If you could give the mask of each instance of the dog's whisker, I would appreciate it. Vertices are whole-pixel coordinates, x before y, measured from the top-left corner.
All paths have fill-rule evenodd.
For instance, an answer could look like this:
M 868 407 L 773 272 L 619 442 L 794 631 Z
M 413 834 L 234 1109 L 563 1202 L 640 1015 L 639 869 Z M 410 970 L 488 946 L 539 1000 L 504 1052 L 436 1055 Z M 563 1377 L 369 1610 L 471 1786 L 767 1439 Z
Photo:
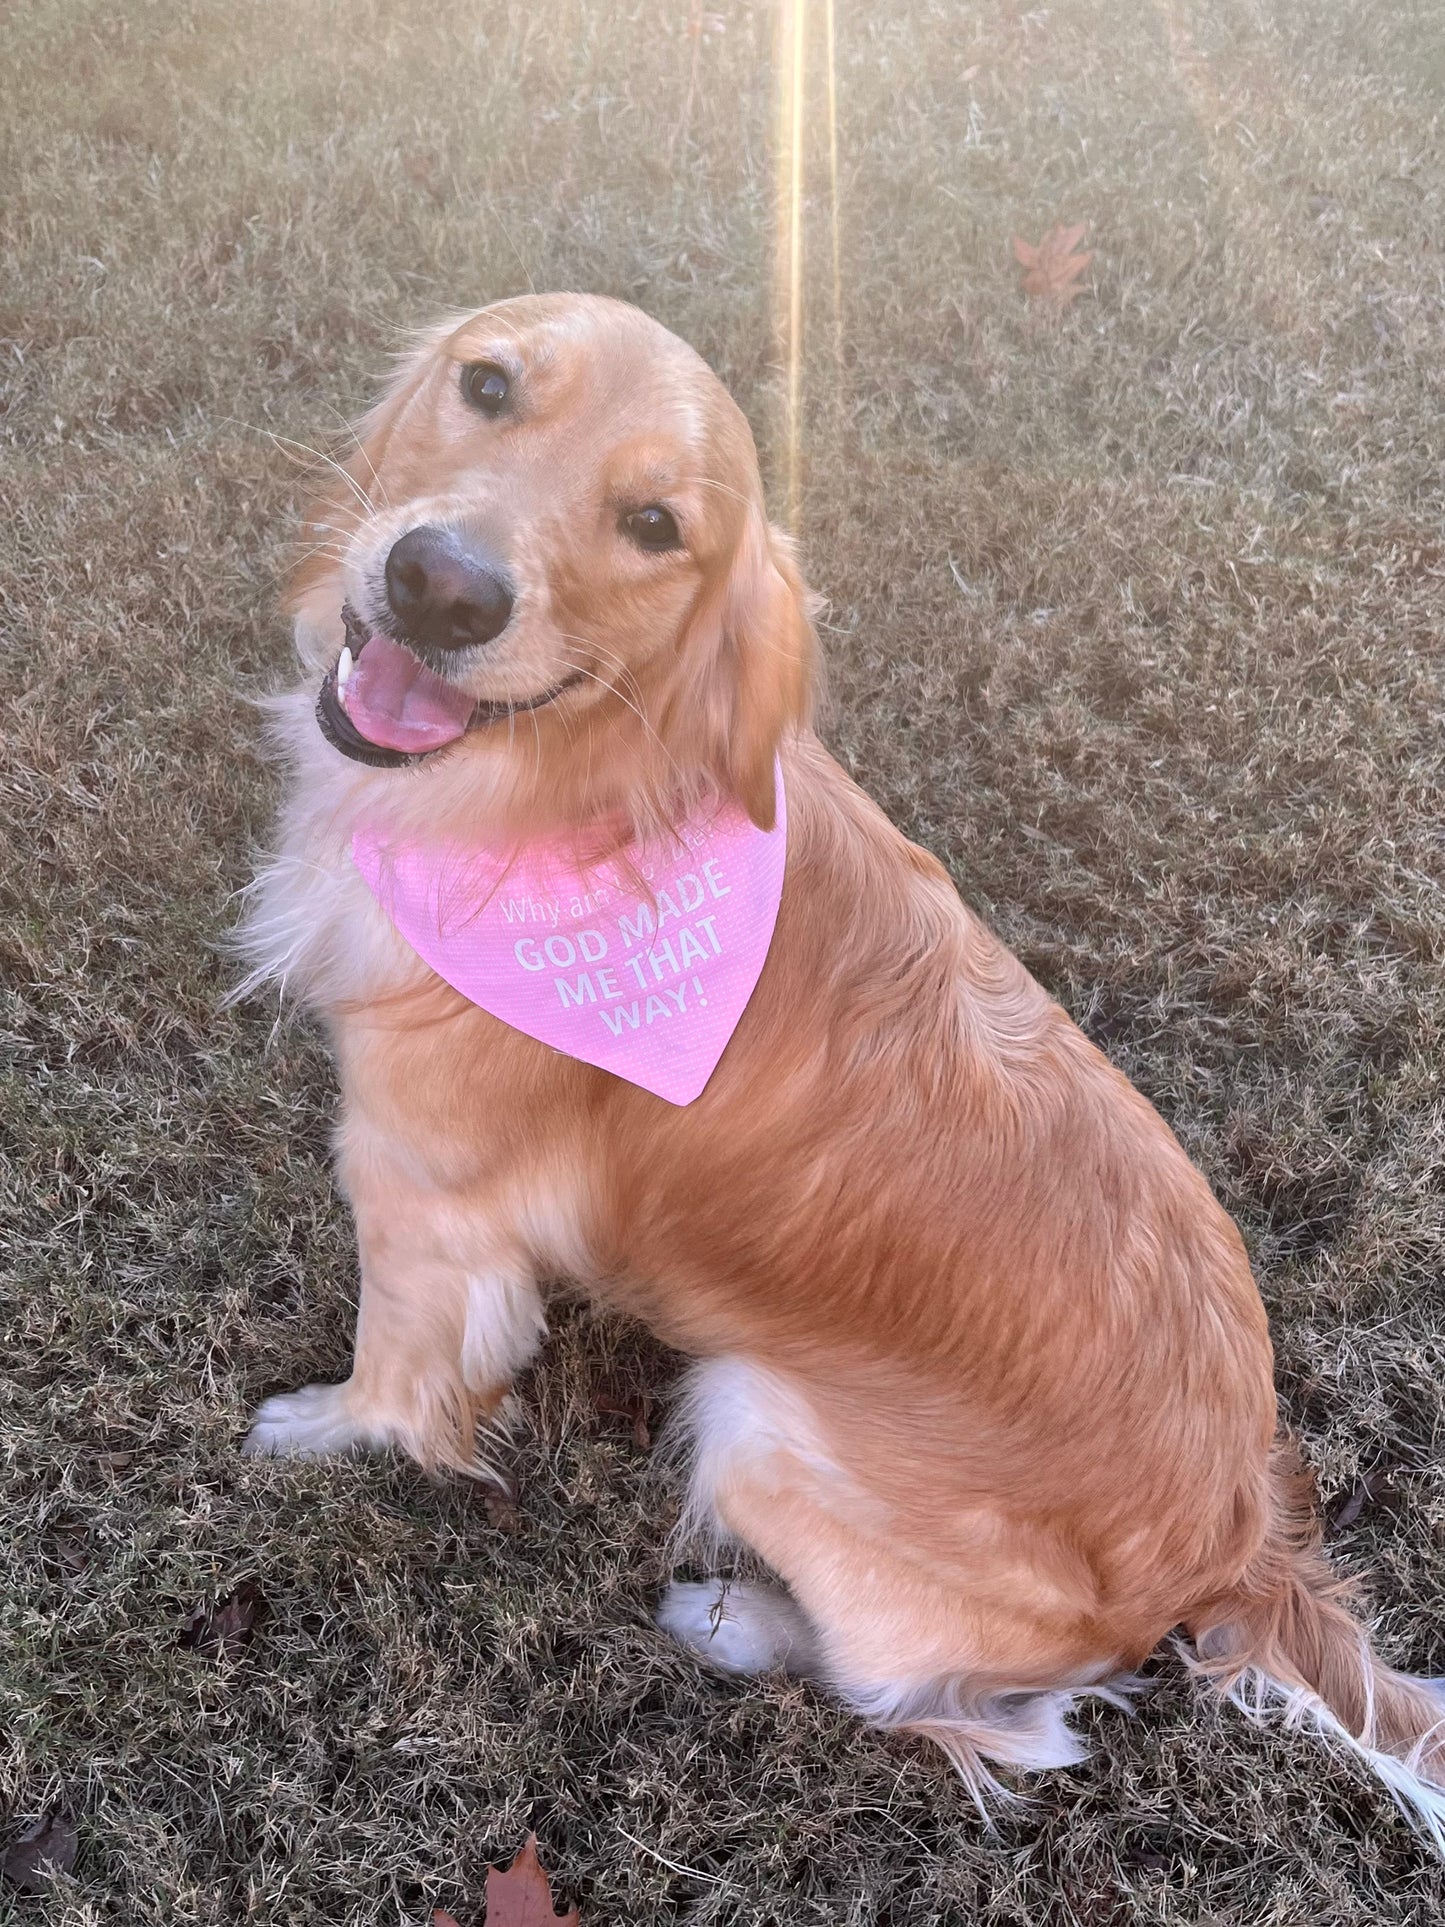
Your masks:
M 310 544 L 299 553 L 301 557 L 325 554 L 329 555 L 339 564 L 344 564 L 349 551 L 349 544 L 339 538 L 339 532 L 327 530 L 324 525 L 313 525 L 321 539 Z M 330 536 L 334 539 L 323 539 Z
M 336 472 L 355 496 L 367 515 L 372 517 L 378 513 L 376 505 L 363 487 L 335 457 L 300 440 L 282 435 L 277 431 L 267 430 L 268 437 L 284 451 L 298 450 Z
M 562 640 L 578 644 L 604 663 L 615 674 L 618 685 L 625 683 L 630 687 L 637 702 L 642 703 L 643 696 L 640 684 L 632 667 L 619 654 L 594 640 L 567 632 L 558 632 Z
M 238 417 L 228 416 L 221 418 L 222 425 L 231 425 L 268 440 L 289 458 L 295 451 L 336 471 L 358 498 L 367 517 L 377 513 L 374 503 L 368 494 L 332 455 L 296 438 L 287 436 L 267 426 L 248 422 Z M 348 430 L 360 453 L 364 454 L 375 477 L 375 468 L 352 427 L 348 424 Z
M 342 425 L 344 430 L 355 447 L 357 455 L 366 462 L 373 484 L 380 490 L 384 507 L 391 508 L 389 495 L 373 461 L 369 450 L 357 432 L 356 427 L 332 401 L 327 403 Z
M 528 709 L 527 714 L 532 726 L 534 738 L 534 776 L 539 782 L 542 774 L 543 750 L 541 730 L 535 709 Z
M 645 730 L 662 752 L 673 769 L 679 776 L 683 774 L 667 745 L 637 703 L 632 702 L 617 684 L 598 674 L 583 664 L 564 657 L 570 669 L 593 681 L 606 692 L 614 695 L 630 710 L 635 714 Z
M 338 570 L 344 567 L 347 551 L 334 538 L 322 536 L 322 538 L 307 544 L 296 551 L 294 559 L 296 564 L 314 557 L 325 556 L 336 565 Z
M 364 519 L 359 517 L 349 526 L 317 519 L 307 523 L 310 528 L 336 535 L 349 545 L 354 539 L 356 532 L 365 525 Z
M 701 477 L 696 479 L 698 486 L 715 490 L 730 497 L 746 507 L 752 507 L 752 500 L 740 491 L 714 478 Z

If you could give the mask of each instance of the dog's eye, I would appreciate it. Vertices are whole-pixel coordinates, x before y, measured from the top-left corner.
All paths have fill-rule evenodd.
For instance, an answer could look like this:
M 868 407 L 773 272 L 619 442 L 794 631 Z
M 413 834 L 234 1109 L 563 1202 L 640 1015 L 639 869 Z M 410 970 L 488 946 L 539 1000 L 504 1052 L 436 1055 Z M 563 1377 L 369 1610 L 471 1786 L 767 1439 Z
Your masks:
M 625 514 L 622 519 L 622 527 L 627 536 L 641 548 L 651 551 L 662 551 L 681 547 L 681 539 L 675 519 L 669 511 L 659 505 L 651 505 Z
M 499 415 L 509 396 L 510 383 L 506 372 L 491 362 L 479 362 L 463 367 L 461 375 L 461 387 L 464 399 L 472 406 L 488 416 Z

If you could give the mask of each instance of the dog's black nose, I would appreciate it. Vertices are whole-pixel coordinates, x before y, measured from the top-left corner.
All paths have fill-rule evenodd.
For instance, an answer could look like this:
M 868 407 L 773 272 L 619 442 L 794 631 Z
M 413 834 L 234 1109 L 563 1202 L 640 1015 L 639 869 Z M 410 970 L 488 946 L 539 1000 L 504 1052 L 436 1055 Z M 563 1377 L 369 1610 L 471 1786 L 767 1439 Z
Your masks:
M 513 607 L 514 595 L 500 570 L 471 540 L 452 529 L 426 525 L 411 529 L 392 546 L 385 565 L 386 596 L 401 638 L 444 650 L 489 643 L 507 626 Z

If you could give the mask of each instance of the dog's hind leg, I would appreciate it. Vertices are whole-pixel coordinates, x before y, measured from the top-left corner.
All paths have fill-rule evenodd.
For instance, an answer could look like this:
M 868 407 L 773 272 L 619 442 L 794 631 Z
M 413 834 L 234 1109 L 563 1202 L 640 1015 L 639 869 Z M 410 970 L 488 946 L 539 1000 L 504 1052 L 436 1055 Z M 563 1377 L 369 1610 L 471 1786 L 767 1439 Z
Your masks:
M 1001 1791 L 987 1761 L 1040 1770 L 1075 1763 L 1087 1750 L 1066 1722 L 1075 1700 L 1091 1691 L 1118 1700 L 1120 1661 L 1102 1650 L 1071 1590 L 997 1527 L 979 1535 L 976 1558 L 941 1557 L 900 1532 L 888 1508 L 834 1462 L 801 1394 L 774 1375 L 737 1359 L 706 1364 L 695 1376 L 684 1416 L 695 1458 L 686 1528 L 741 1542 L 763 1558 L 788 1589 L 720 1581 L 670 1588 L 659 1606 L 658 1625 L 726 1670 L 753 1671 L 779 1665 L 818 1678 L 872 1724 L 924 1734 L 944 1749 L 979 1802 Z

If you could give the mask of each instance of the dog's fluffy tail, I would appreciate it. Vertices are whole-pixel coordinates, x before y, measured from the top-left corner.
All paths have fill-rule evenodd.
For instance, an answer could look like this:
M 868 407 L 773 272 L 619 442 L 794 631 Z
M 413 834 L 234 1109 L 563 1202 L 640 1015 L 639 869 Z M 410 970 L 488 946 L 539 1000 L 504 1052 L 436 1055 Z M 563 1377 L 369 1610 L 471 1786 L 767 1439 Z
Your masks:
M 1366 1631 L 1349 1607 L 1350 1585 L 1332 1576 L 1320 1549 L 1320 1533 L 1307 1479 L 1290 1448 L 1281 1446 L 1272 1467 L 1273 1525 L 1264 1545 L 1236 1591 L 1195 1614 L 1190 1626 L 1201 1669 L 1251 1718 L 1261 1721 L 1274 1712 L 1290 1726 L 1310 1726 L 1360 1759 L 1384 1784 L 1410 1821 L 1445 1859 L 1445 1684 L 1387 1668 L 1372 1652 Z

